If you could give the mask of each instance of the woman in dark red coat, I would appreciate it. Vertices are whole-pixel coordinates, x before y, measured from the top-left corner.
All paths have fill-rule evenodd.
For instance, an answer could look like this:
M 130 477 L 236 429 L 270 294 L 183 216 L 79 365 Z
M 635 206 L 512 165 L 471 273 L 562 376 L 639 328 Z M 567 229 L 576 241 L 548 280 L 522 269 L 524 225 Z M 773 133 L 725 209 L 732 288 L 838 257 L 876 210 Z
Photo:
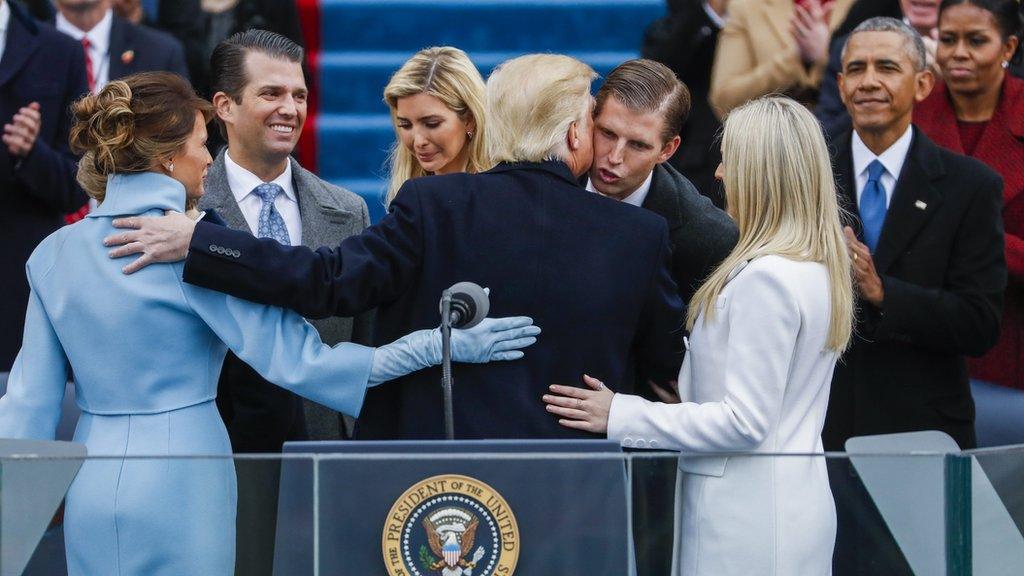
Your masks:
M 970 362 L 971 375 L 973 379 L 1024 390 L 1024 81 L 1007 74 L 1006 67 L 1018 56 L 1023 17 L 1017 0 L 944 0 L 940 7 L 938 44 L 936 58 L 943 75 L 928 98 L 914 109 L 914 123 L 937 144 L 953 151 L 977 158 L 998 172 L 1003 178 L 1005 242 L 1009 281 L 1005 297 L 1000 340 L 989 353 Z

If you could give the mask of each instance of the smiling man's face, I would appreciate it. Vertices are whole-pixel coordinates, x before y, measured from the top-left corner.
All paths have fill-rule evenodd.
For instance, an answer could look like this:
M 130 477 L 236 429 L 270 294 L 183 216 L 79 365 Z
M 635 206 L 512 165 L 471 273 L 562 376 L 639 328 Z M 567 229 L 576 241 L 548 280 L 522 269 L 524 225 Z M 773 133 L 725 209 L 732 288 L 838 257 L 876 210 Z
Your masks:
M 897 131 L 902 133 L 910 123 L 914 104 L 924 99 L 931 90 L 931 77 L 929 71 L 917 71 L 904 37 L 901 33 L 885 31 L 853 33 L 848 40 L 843 60 L 843 70 L 839 77 L 839 85 L 842 99 L 858 132 L 882 132 Z
M 226 101 L 223 111 L 217 110 L 226 125 L 233 160 L 239 161 L 235 151 L 262 164 L 286 159 L 296 146 L 306 118 L 308 92 L 300 64 L 286 59 L 273 57 L 257 51 L 250 51 L 246 56 L 247 83 L 242 91 L 241 102 Z

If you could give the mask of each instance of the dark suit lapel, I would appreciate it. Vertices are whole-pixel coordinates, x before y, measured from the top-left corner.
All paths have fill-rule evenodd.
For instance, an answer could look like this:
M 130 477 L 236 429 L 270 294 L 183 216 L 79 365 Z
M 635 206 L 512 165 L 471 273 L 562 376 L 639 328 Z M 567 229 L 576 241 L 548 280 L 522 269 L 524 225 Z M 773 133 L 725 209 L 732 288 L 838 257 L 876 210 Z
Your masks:
M 849 224 L 854 230 L 859 238 L 863 239 L 862 230 L 857 203 L 851 143 L 852 139 L 852 132 L 836 140 L 835 153 L 833 161 L 837 190 L 839 196 L 840 206 L 850 214 L 850 218 L 843 224 Z
M 227 177 L 223 150 L 211 165 L 205 184 L 205 193 L 200 202 L 200 209 L 214 209 L 230 228 L 249 232 L 253 232 L 246 221 L 230 188 Z
M 130 36 L 132 36 L 128 23 L 115 15 L 111 26 L 109 50 L 109 79 L 114 80 L 122 78 L 134 72 L 134 57 L 130 58 L 126 56 L 133 48 Z
M 935 145 L 915 128 L 912 144 L 893 193 L 874 258 L 875 267 L 879 274 L 884 274 L 942 203 L 943 195 L 932 183 L 933 179 L 942 174 L 942 166 Z
M 4 86 L 22 67 L 39 46 L 38 37 L 26 27 L 21 15 L 15 13 L 16 7 L 10 2 L 11 16 L 9 20 L 6 44 L 0 64 L 0 87 Z

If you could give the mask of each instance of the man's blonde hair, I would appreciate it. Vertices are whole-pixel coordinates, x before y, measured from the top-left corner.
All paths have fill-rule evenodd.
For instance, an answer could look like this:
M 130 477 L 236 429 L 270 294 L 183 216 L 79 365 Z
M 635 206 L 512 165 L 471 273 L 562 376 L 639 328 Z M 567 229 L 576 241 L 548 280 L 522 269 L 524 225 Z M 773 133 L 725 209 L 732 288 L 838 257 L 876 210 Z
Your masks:
M 531 54 L 508 60 L 494 70 L 487 81 L 486 92 L 488 132 L 486 136 L 489 155 L 493 162 L 535 162 L 554 159 L 566 160 L 569 152 L 564 138 L 572 122 L 588 125 L 592 108 L 591 83 L 598 76 L 590 66 L 572 57 L 553 54 Z
M 725 122 L 722 144 L 726 201 L 739 229 L 738 244 L 693 296 L 688 312 L 687 325 L 691 330 L 700 312 L 710 321 L 716 311 L 714 305 L 729 279 L 730 272 L 742 262 L 766 255 L 779 255 L 793 260 L 819 262 L 828 269 L 831 310 L 827 348 L 842 352 L 850 342 L 855 304 L 851 263 L 842 231 L 842 215 L 838 204 L 832 168 L 820 124 L 805 107 L 791 99 L 782 97 L 764 97 L 752 101 L 730 112 Z

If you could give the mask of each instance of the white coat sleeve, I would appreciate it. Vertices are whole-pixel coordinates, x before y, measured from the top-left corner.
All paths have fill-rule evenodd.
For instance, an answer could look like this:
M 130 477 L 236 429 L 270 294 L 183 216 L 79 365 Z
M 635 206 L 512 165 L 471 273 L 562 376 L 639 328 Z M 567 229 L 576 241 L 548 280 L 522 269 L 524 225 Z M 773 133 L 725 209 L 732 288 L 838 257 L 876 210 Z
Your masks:
M 608 437 L 614 439 L 639 438 L 656 441 L 658 447 L 688 452 L 721 452 L 750 450 L 760 445 L 778 421 L 800 325 L 800 313 L 794 297 L 775 273 L 765 268 L 749 268 L 732 281 L 742 283 L 733 287 L 727 303 L 728 339 L 726 350 L 691 350 L 690 354 L 725 354 L 724 397 L 718 402 L 669 404 L 650 402 L 636 396 L 618 394 L 614 397 L 609 418 Z M 718 310 L 717 322 L 725 310 Z

